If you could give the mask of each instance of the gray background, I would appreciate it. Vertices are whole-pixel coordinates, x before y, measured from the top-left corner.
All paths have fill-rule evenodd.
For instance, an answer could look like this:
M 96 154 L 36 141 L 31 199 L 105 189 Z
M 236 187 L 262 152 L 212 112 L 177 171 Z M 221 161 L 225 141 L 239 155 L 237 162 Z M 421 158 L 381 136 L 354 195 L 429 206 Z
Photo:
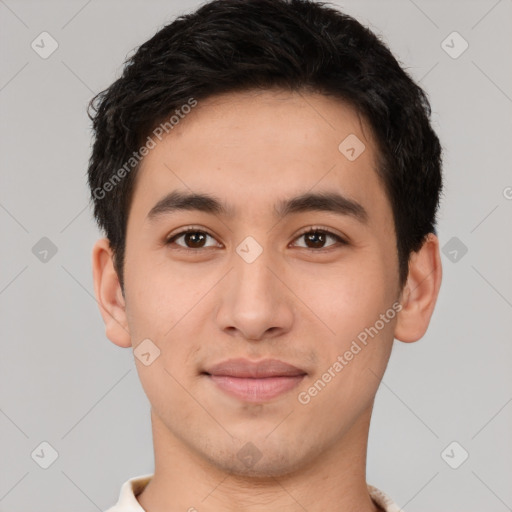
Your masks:
M 120 486 L 127 478 L 154 471 L 148 403 L 138 380 L 131 351 L 121 349 L 108 342 L 93 293 L 90 250 L 99 234 L 90 215 L 85 175 L 91 140 L 85 103 L 118 75 L 125 57 L 169 20 L 200 5 L 194 1 L 40 1 L 0 0 L 0 37 L 2 62 L 0 78 L 1 152 L 0 224 L 2 237 L 0 279 L 1 346 L 0 425 L 0 511 L 81 512 L 106 509 L 117 500 Z M 487 512 L 512 510 L 512 349 L 511 338 L 512 324 L 512 69 L 512 1 L 370 1 L 352 0 L 336 4 L 384 37 L 399 60 L 428 92 L 433 108 L 433 122 L 444 147 L 445 192 L 440 214 L 439 235 L 443 248 L 444 278 L 437 307 L 428 332 L 418 343 L 404 344 L 397 341 L 376 401 L 369 442 L 368 481 L 385 491 L 408 512 L 444 511 Z M 45 60 L 30 47 L 43 30 L 49 32 L 60 47 Z M 470 44 L 467 50 L 454 59 L 441 44 L 455 30 Z M 51 452 L 39 444 L 46 440 L 59 454 L 48 470 L 38 466 Z M 451 37 L 446 42 L 452 54 L 461 50 L 462 40 Z M 51 240 L 58 252 L 43 253 L 49 242 L 39 242 L 43 236 Z M 470 456 L 457 470 L 447 465 L 460 463 L 464 448 Z M 444 451 L 455 440 L 460 446 Z

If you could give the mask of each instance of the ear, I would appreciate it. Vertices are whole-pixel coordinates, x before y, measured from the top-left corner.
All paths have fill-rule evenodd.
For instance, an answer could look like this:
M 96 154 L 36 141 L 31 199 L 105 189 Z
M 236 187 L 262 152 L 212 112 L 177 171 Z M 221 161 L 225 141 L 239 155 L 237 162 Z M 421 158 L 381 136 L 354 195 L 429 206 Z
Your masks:
M 398 314 L 394 337 L 403 342 L 414 342 L 422 338 L 428 327 L 436 302 L 442 279 L 442 269 L 439 246 L 439 240 L 435 234 L 429 233 L 420 250 L 412 254 L 409 263 L 409 271 L 408 278 L 400 297 L 402 309 Z
M 105 326 L 108 339 L 120 347 L 131 347 L 131 340 L 127 320 L 125 302 L 117 273 L 114 266 L 113 252 L 110 246 L 108 239 L 104 238 L 97 241 L 93 247 L 92 258 L 93 278 L 96 297 Z

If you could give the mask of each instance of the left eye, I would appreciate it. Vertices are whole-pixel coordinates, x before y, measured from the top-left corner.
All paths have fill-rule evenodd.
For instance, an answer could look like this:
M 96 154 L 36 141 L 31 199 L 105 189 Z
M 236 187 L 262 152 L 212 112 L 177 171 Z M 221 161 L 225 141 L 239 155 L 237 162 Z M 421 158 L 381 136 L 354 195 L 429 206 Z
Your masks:
M 325 244 L 326 239 L 330 238 L 341 244 L 346 244 L 346 241 L 339 236 L 326 230 L 314 229 L 301 234 L 296 238 L 299 239 L 305 236 L 306 243 L 312 243 L 314 247 L 307 246 L 304 248 L 311 249 L 322 249 L 327 248 L 322 244 Z M 336 244 L 331 244 L 326 247 L 330 247 Z M 319 247 L 320 244 L 323 247 Z
M 201 249 L 207 247 L 213 247 L 217 244 L 208 245 L 204 245 L 208 237 L 214 240 L 214 238 L 206 232 L 194 229 L 190 229 L 177 234 L 173 236 L 166 241 L 166 244 L 170 245 L 183 237 L 184 244 L 177 243 L 176 245 L 186 249 Z M 326 246 L 329 247 L 333 245 L 337 242 L 341 244 L 346 244 L 347 242 L 339 236 L 326 230 L 313 229 L 299 235 L 296 239 L 304 238 L 306 244 L 312 244 L 312 246 L 299 246 L 308 249 L 324 249 L 326 241 L 329 237 L 336 242 Z

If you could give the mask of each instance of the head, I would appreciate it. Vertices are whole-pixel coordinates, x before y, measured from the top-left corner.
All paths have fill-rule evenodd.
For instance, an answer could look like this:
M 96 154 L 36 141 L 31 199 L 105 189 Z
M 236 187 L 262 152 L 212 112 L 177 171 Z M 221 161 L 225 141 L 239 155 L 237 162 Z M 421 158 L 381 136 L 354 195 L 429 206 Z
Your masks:
M 280 475 L 312 459 L 345 435 L 359 421 L 365 423 L 395 338 L 414 342 L 425 333 L 442 279 L 435 225 L 441 189 L 441 147 L 430 123 L 430 105 L 424 92 L 402 69 L 385 44 L 353 18 L 321 3 L 299 0 L 215 0 L 165 26 L 126 62 L 122 76 L 90 102 L 95 139 L 89 166 L 89 181 L 96 219 L 107 236 L 95 245 L 93 260 L 96 292 L 110 339 L 120 346 L 135 347 L 148 338 L 157 357 L 148 367 L 138 360 L 139 373 L 156 419 L 186 445 L 216 465 L 233 471 Z M 303 370 L 304 377 L 297 388 L 266 402 L 244 402 L 222 393 L 210 380 L 207 369 L 228 357 L 279 358 Z M 264 455 L 256 468 L 244 466 L 236 454 L 249 440 Z M 294 413 L 282 428 L 266 437 L 291 407 Z M 210 404 L 215 421 L 197 403 Z

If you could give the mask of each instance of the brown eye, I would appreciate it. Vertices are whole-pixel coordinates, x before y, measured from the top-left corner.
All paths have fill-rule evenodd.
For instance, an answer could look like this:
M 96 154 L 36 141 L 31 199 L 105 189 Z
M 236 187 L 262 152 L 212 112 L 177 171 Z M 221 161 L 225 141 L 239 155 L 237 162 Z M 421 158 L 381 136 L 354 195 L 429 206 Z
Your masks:
M 206 237 L 204 233 L 198 232 L 189 232 L 184 235 L 184 240 L 186 245 L 195 248 L 199 247 L 203 247 Z
M 326 230 L 314 229 L 301 234 L 297 239 L 303 238 L 305 241 L 305 248 L 310 249 L 323 249 L 328 248 L 336 244 L 335 243 L 325 246 L 326 240 L 330 238 L 341 244 L 346 244 L 346 241 L 339 236 Z
M 211 247 L 212 245 L 209 246 L 205 245 L 208 237 L 213 238 L 206 232 L 194 229 L 189 229 L 173 236 L 167 240 L 166 244 L 169 245 L 176 242 L 178 240 L 183 238 L 183 243 L 176 243 L 176 245 L 186 249 L 199 249 L 207 247 Z
M 306 243 L 306 244 L 311 243 L 313 246 L 313 248 L 321 248 L 325 244 L 326 238 L 326 234 L 322 232 L 314 231 L 316 232 L 311 232 L 304 235 Z

